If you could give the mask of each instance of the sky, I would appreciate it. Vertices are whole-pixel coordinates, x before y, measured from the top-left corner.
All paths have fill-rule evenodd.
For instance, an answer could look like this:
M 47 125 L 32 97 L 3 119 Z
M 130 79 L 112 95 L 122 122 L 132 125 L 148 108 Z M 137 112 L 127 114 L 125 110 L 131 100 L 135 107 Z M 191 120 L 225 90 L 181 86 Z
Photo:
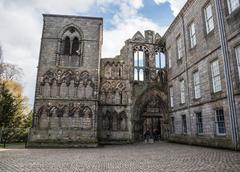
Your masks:
M 138 31 L 144 32 L 144 30 L 153 30 L 162 36 L 186 2 L 186 0 L 0 0 L 0 45 L 2 46 L 4 62 L 15 64 L 22 68 L 24 73 L 20 81 L 24 88 L 24 95 L 29 98 L 30 105 L 33 105 L 35 90 L 35 85 L 40 46 L 43 21 L 42 13 L 88 16 L 103 17 L 104 21 L 102 57 L 114 57 L 119 54 L 120 50 L 124 44 L 124 41 L 130 38 Z

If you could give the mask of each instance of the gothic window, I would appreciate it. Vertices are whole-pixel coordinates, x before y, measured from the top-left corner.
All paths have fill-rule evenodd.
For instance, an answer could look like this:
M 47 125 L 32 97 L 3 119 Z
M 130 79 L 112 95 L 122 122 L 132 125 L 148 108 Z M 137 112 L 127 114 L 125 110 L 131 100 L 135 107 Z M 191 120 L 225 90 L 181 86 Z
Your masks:
M 139 81 L 144 81 L 144 76 L 145 60 L 145 54 L 146 56 L 145 51 L 146 51 L 144 47 L 142 46 L 138 46 L 140 47 L 136 47 L 136 49 L 134 51 L 134 80 Z
M 160 69 L 165 68 L 166 64 L 165 59 L 166 61 L 165 55 L 161 50 L 157 50 L 155 54 L 155 65 L 156 71 L 157 73 Z
M 70 38 L 68 37 L 67 36 L 64 40 L 64 54 L 66 55 L 70 55 Z
M 76 36 L 73 40 L 72 45 L 72 54 L 74 55 L 78 55 L 79 53 L 79 40 Z
M 127 124 L 127 116 L 125 112 L 124 111 L 122 112 L 119 114 L 118 113 L 118 117 L 117 121 L 118 120 L 117 124 L 118 128 L 117 126 L 118 130 L 122 131 L 126 131 L 128 129 Z
M 69 28 L 65 30 L 61 36 L 61 40 L 59 46 L 59 57 L 58 55 L 56 64 L 62 66 L 60 65 L 64 66 L 79 67 L 81 63 L 81 59 L 83 46 L 82 41 L 81 43 L 82 37 L 79 30 L 78 30 L 74 27 L 69 27 Z

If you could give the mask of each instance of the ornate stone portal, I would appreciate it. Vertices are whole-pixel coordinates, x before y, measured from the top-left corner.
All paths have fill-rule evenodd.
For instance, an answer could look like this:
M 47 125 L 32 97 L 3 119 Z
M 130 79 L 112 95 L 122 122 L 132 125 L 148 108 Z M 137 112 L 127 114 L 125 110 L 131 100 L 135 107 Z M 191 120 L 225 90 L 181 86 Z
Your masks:
M 127 40 L 119 55 L 114 58 L 101 58 L 102 34 L 102 19 L 98 18 L 71 16 L 50 15 L 44 15 L 44 24 L 40 54 L 36 90 L 33 121 L 33 126 L 30 132 L 28 146 L 31 147 L 67 147 L 96 146 L 100 143 L 130 143 L 136 141 L 142 140 L 144 131 L 148 128 L 152 130 L 159 129 L 161 139 L 166 139 L 168 136 L 167 93 L 167 74 L 165 68 L 165 51 L 164 44 L 161 37 L 152 31 L 145 31 L 145 37 L 139 31 L 134 35 L 132 39 Z

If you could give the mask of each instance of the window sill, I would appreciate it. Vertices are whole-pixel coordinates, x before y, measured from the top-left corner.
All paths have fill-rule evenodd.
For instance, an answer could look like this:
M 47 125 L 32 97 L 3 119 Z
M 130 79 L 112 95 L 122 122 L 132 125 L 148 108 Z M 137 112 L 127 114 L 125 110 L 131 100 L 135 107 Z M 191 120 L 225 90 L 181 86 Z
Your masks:
M 198 98 L 193 98 L 193 101 L 196 102 L 200 101 L 202 98 L 202 97 Z
M 177 64 L 180 65 L 182 64 L 182 59 L 183 57 L 177 59 Z
M 229 22 L 234 21 L 235 17 L 237 17 L 240 13 L 240 6 L 235 9 L 235 10 L 228 14 L 228 16 L 226 16 L 227 21 L 231 21 Z
M 190 53 L 191 52 L 195 52 L 196 50 L 197 44 L 195 45 L 194 46 L 189 48 Z
M 204 32 L 205 39 L 209 40 L 212 39 L 212 35 L 213 36 L 215 32 L 215 27 L 214 29 L 207 33 L 206 29 Z
M 181 103 L 178 105 L 183 106 L 187 103 Z
M 211 98 L 214 99 L 220 98 L 222 95 L 223 91 L 222 90 L 214 93 L 213 91 L 211 94 Z
M 215 137 L 221 138 L 225 138 L 226 137 L 226 133 L 224 134 L 215 134 Z
M 204 133 L 197 133 L 196 136 L 201 137 L 205 136 L 204 135 Z

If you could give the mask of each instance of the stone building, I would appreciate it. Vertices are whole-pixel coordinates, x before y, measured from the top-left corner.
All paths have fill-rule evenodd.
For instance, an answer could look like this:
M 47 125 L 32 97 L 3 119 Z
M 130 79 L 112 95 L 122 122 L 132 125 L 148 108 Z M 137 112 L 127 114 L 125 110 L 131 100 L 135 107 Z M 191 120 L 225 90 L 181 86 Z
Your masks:
M 221 44 L 218 21 L 220 20 L 216 12 L 215 0 L 189 0 L 164 35 L 168 57 L 168 75 L 169 97 L 169 116 L 171 123 L 171 135 L 169 140 L 179 142 L 212 146 L 225 147 L 234 147 L 231 136 L 233 131 L 237 129 L 237 134 L 240 135 L 237 126 L 233 127 L 234 120 L 230 120 L 231 116 L 229 109 L 227 90 L 230 87 L 226 85 L 227 79 L 224 70 L 224 59 Z M 239 0 L 223 0 L 220 5 L 222 9 L 223 17 L 223 24 L 225 27 L 226 45 L 228 49 L 228 56 L 230 63 L 229 67 L 231 83 L 233 84 L 233 95 L 235 100 L 237 121 L 239 127 L 240 120 L 239 74 L 240 44 L 240 11 Z
M 28 146 L 32 147 L 37 146 L 75 147 L 84 146 L 95 146 L 99 144 L 130 143 L 143 140 L 143 133 L 148 129 L 152 132 L 158 129 L 161 140 L 166 140 L 185 143 L 230 148 L 236 148 L 240 121 L 239 113 L 240 109 L 239 85 L 240 81 L 240 0 L 226 0 L 222 1 L 214 0 L 188 0 L 176 18 L 162 37 L 153 31 L 148 30 L 143 33 L 137 32 L 132 38 L 127 40 L 119 55 L 113 58 L 101 58 L 102 34 L 103 18 L 56 15 L 44 15 L 44 21 L 40 54 L 36 87 L 33 126 L 30 132 Z M 222 11 L 217 13 L 216 7 L 220 7 Z

